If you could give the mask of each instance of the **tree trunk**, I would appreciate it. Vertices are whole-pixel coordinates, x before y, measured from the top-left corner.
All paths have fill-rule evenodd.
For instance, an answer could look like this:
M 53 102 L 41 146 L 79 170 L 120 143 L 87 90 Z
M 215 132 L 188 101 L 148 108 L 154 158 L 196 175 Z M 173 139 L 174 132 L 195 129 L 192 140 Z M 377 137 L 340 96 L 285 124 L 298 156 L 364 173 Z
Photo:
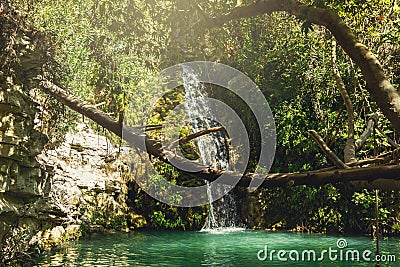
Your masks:
M 260 187 L 263 188 L 279 187 L 303 185 L 318 186 L 329 183 L 357 181 L 363 181 L 366 185 L 373 181 L 377 181 L 375 184 L 376 188 L 391 190 L 400 188 L 400 165 L 389 165 L 387 166 L 378 166 L 362 168 L 356 168 L 340 169 L 324 171 L 315 171 L 300 173 L 281 173 L 262 175 L 255 175 L 251 173 L 245 174 L 238 183 L 239 186 L 248 187 L 252 179 L 262 179 L 264 180 Z M 228 172 L 216 172 L 212 170 L 205 170 L 195 175 L 209 181 L 213 181 L 217 179 L 219 174 Z M 239 174 L 230 171 L 229 175 L 220 182 L 230 184 L 230 180 Z

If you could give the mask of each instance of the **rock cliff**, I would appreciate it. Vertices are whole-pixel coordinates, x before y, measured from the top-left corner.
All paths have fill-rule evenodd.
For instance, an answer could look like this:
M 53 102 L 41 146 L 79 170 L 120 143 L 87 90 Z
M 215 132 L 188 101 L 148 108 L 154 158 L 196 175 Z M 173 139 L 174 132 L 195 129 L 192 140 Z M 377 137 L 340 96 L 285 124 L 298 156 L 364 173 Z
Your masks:
M 106 229 L 122 229 L 126 227 L 125 188 L 121 179 L 121 169 L 125 165 L 118 157 L 120 150 L 113 147 L 105 137 L 95 134 L 87 124 L 77 124 L 76 133 L 68 133 L 62 143 L 54 149 L 44 149 L 49 139 L 44 133 L 45 126 L 41 117 L 43 109 L 37 101 L 39 92 L 38 85 L 48 51 L 45 40 L 27 25 L 21 17 L 13 10 L 9 2 L 5 0 L 0 2 L 0 242 L 0 262 L 1 266 L 15 258 L 26 258 L 27 250 L 35 246 L 44 249 L 57 245 L 70 238 L 74 238 L 84 232 L 104 231 Z M 52 109 L 45 112 L 51 113 Z

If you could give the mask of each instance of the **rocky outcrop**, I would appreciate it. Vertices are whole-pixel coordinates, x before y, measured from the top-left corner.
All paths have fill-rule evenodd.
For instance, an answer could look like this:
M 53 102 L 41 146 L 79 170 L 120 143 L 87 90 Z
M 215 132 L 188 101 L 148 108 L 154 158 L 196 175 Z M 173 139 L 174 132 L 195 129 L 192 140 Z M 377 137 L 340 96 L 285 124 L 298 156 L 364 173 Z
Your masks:
M 115 148 L 107 138 L 95 133 L 86 123 L 79 123 L 73 133 L 67 133 L 64 141 L 57 148 L 50 150 L 44 150 L 37 158 L 51 173 L 51 186 L 48 198 L 42 207 L 44 211 L 48 213 L 52 220 L 60 222 L 60 226 L 44 231 L 39 231 L 33 239 L 35 244 L 45 249 L 58 245 L 64 241 L 78 236 L 82 234 L 104 232 L 108 230 L 123 230 L 128 231 L 128 220 L 129 210 L 125 203 L 127 189 L 121 175 L 126 167 L 120 155 L 124 153 L 124 148 Z
M 127 149 L 114 147 L 107 138 L 95 133 L 86 123 L 79 123 L 74 132 L 65 134 L 65 139 L 57 148 L 49 150 L 45 149 L 35 157 L 36 165 L 41 166 L 41 180 L 47 182 L 38 183 L 30 193 L 26 190 L 23 194 L 19 191 L 12 191 L 17 187 L 8 187 L 7 192 L 2 193 L 3 198 L 0 202 L 2 215 L 0 221 L 3 226 L 2 233 L 5 233 L 2 250 L 24 251 L 30 247 L 36 247 L 46 250 L 87 233 L 97 233 L 112 230 L 127 230 L 143 226 L 147 222 L 139 215 L 131 213 L 126 205 L 126 199 L 127 189 L 122 175 L 127 169 L 122 156 Z M 18 178 L 28 181 L 34 176 L 24 176 L 20 174 Z M 19 238 L 23 236 L 23 241 Z
M 0 265 L 2 266 L 14 258 L 26 258 L 26 251 L 33 246 L 46 249 L 78 236 L 83 232 L 102 231 L 109 229 L 124 229 L 128 226 L 126 218 L 130 218 L 136 222 L 135 226 L 140 226 L 141 217 L 133 214 L 127 215 L 125 205 L 125 190 L 121 172 L 124 164 L 118 157 L 120 150 L 113 147 L 106 138 L 96 134 L 85 124 L 78 124 L 76 133 L 68 133 L 59 147 L 49 150 L 44 148 L 49 139 L 42 132 L 47 126 L 39 114 L 43 114 L 44 110 L 36 101 L 39 95 L 38 83 L 47 54 L 46 40 L 28 26 L 14 10 L 8 0 L 0 1 L 0 182 Z M 47 113 L 56 112 L 48 109 Z
M 43 170 L 34 157 L 40 153 L 47 141 L 47 137 L 34 129 L 33 121 L 35 117 L 37 106 L 19 87 L 14 85 L 12 88 L 3 88 L 0 92 L 0 113 L 1 117 L 0 126 L 0 160 L 1 164 L 0 173 L 0 193 L 18 194 L 19 197 L 31 198 L 35 196 L 44 196 L 48 190 L 48 178 L 43 172 Z
M 43 227 L 50 222 L 46 214 L 37 212 L 37 208 L 44 198 L 48 196 L 50 189 L 50 177 L 35 158 L 42 150 L 47 140 L 46 136 L 35 130 L 33 123 L 35 116 L 37 105 L 24 92 L 20 87 L 15 85 L 11 87 L 3 84 L 0 94 L 0 167 L 0 240 L 2 240 L 2 247 L 3 253 L 5 248 L 4 245 L 7 244 L 8 248 L 12 247 L 16 248 L 11 250 L 9 255 L 2 254 L 6 257 L 12 257 L 13 250 L 19 251 L 24 250 L 23 246 L 36 229 Z M 22 225 L 26 225 L 23 230 L 25 235 L 16 235 L 18 239 L 13 241 L 13 231 L 19 233 L 23 229 L 16 229 Z
M 73 223 L 77 224 L 88 223 L 91 216 L 91 212 L 100 209 L 104 212 L 111 214 L 123 214 L 125 210 L 125 196 L 123 190 L 124 185 L 121 177 L 121 172 L 124 165 L 119 156 L 121 150 L 114 147 L 106 137 L 97 134 L 86 124 L 81 123 L 76 128 L 76 132 L 66 134 L 65 140 L 60 146 L 53 150 L 46 150 L 38 157 L 40 161 L 47 165 L 48 169 L 52 169 L 52 184 L 50 194 L 51 203 L 66 215 L 62 218 L 67 224 Z
M 0 264 L 15 256 L 27 247 L 29 239 L 37 229 L 44 227 L 50 223 L 46 215 L 37 212 L 38 203 L 48 196 L 50 185 L 50 177 L 35 158 L 42 150 L 48 138 L 35 128 L 34 122 L 38 109 L 38 105 L 29 94 L 36 86 L 35 78 L 40 71 L 44 61 L 44 54 L 40 44 L 40 37 L 26 26 L 20 18 L 12 9 L 8 1 L 1 1 L 0 7 L 0 138 Z

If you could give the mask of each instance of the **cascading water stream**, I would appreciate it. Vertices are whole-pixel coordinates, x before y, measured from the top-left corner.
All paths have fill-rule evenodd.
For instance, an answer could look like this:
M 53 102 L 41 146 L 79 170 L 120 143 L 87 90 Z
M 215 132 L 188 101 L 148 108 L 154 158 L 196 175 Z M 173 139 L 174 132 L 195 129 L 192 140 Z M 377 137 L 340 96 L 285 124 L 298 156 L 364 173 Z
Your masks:
M 184 105 L 186 114 L 191 124 L 193 131 L 196 132 L 214 127 L 218 125 L 212 112 L 210 106 L 205 90 L 194 70 L 184 64 L 182 75 L 185 92 Z M 223 170 L 229 170 L 228 151 L 229 151 L 225 144 L 224 136 L 220 132 L 217 132 L 202 136 L 197 139 L 197 143 L 200 155 L 200 161 L 204 165 Z M 210 206 L 209 214 L 205 225 L 202 230 L 226 228 L 234 228 L 236 217 L 236 207 L 233 195 L 229 193 L 220 200 L 214 203 L 211 192 L 212 187 L 208 181 L 206 181 L 208 198 Z

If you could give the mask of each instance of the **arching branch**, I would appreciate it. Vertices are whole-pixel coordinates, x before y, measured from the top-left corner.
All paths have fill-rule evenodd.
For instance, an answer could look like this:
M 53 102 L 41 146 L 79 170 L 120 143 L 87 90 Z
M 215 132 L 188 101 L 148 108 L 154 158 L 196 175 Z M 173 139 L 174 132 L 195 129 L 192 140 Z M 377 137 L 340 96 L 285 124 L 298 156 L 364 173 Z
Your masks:
M 336 13 L 327 9 L 318 8 L 306 5 L 294 0 L 263 0 L 247 6 L 242 6 L 234 8 L 230 13 L 212 19 L 207 21 L 205 26 L 210 28 L 219 27 L 231 20 L 237 20 L 237 19 L 257 16 L 263 14 L 268 14 L 279 11 L 285 11 L 295 16 L 300 19 L 305 19 L 312 23 L 324 26 L 332 33 L 338 43 L 360 68 L 364 76 L 367 83 L 367 89 L 375 100 L 382 112 L 389 120 L 396 131 L 400 132 L 400 94 L 389 81 L 386 77 L 381 65 L 375 55 L 364 45 L 360 42 L 352 31 Z

